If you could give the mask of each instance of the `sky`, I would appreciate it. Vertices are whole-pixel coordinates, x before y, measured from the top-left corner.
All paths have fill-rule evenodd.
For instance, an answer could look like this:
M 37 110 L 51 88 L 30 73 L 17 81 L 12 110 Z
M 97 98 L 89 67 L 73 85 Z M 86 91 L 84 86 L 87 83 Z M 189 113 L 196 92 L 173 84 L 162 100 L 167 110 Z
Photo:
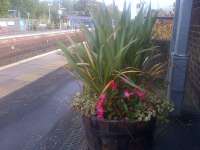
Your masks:
M 135 16 L 136 14 L 136 4 L 141 1 L 146 1 L 144 2 L 149 3 L 151 1 L 151 5 L 153 9 L 157 9 L 161 8 L 166 9 L 171 9 L 173 8 L 173 4 L 176 0 L 114 0 L 115 2 L 115 3 L 119 8 L 121 11 L 123 8 L 124 1 L 130 2 L 132 5 L 132 16 Z M 103 1 L 107 4 L 111 4 L 113 1 L 113 0 L 96 0 L 101 2 Z M 52 0 L 39 0 L 42 1 L 54 1 Z
M 175 1 L 176 0 L 143 0 L 148 3 L 149 2 L 151 1 L 153 9 L 154 8 L 168 8 L 172 6 Z M 120 0 L 115 0 L 116 6 L 117 4 L 120 9 L 124 8 L 123 7 L 123 4 L 125 0 Z M 133 5 L 137 3 L 138 2 L 140 2 L 140 0 L 126 0 L 127 1 L 132 3 Z M 113 3 L 112 2 L 113 0 L 104 0 L 107 4 Z M 103 0 L 98 0 L 98 1 L 102 1 Z
M 151 1 L 153 9 L 154 8 L 168 8 L 172 7 L 173 3 L 177 0 L 126 0 L 127 1 L 132 3 L 133 4 L 133 8 L 135 7 L 134 4 L 136 4 L 138 2 L 143 1 L 147 2 L 147 3 Z M 118 0 L 114 0 L 115 2 L 117 6 L 118 4 L 118 6 L 122 11 L 123 5 L 125 0 Z M 110 4 L 114 1 L 112 0 L 104 0 L 104 1 L 108 4 Z M 52 0 L 39 0 L 42 1 L 54 1 Z M 99 1 L 101 1 L 102 3 L 103 0 L 96 0 Z
M 145 3 L 150 3 L 151 1 L 151 5 L 153 9 L 157 9 L 161 8 L 166 9 L 171 9 L 173 7 L 173 3 L 177 0 L 142 0 L 143 1 L 147 2 Z M 126 1 L 131 3 L 132 5 L 132 15 L 135 16 L 136 14 L 136 4 L 141 1 L 141 0 L 126 0 Z M 116 5 L 118 6 L 121 11 L 123 9 L 123 5 L 125 0 L 114 0 Z M 110 4 L 114 1 L 112 0 L 105 0 L 103 1 L 107 4 Z M 100 1 L 102 2 L 102 0 L 97 0 Z

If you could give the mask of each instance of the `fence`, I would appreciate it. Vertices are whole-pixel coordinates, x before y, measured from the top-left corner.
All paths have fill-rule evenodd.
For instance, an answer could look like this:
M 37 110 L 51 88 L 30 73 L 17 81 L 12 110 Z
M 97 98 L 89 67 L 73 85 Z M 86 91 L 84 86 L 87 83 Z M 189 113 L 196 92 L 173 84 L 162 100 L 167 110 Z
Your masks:
M 158 60 L 160 62 L 169 64 L 167 63 L 169 63 L 170 46 L 170 42 L 173 30 L 173 17 L 157 17 L 157 18 L 153 31 L 153 40 L 155 45 L 158 46 L 161 53 L 161 55 Z M 169 65 L 166 65 L 166 71 L 166 73 L 168 68 L 167 67 Z
M 0 35 L 6 35 L 4 34 L 14 33 L 26 30 L 25 20 L 24 20 L 17 18 L 0 18 Z
M 154 27 L 153 34 L 153 39 L 168 41 L 170 41 L 172 35 L 173 29 L 173 17 L 157 17 L 157 19 Z

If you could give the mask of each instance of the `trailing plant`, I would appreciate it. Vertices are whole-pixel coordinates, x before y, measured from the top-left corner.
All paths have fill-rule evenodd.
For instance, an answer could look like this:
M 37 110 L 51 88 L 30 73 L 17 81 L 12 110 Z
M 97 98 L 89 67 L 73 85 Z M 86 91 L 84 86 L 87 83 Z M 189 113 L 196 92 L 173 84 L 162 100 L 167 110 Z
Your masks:
M 164 121 L 166 121 L 166 118 L 169 112 L 173 110 L 173 108 L 171 104 L 167 101 L 163 101 L 163 97 L 160 97 L 154 93 L 148 90 L 141 88 L 141 86 L 136 86 L 134 82 L 127 78 L 121 77 L 117 80 L 111 80 L 108 84 L 108 85 L 101 95 L 100 95 L 96 105 L 97 114 L 98 118 L 102 119 L 115 120 L 121 120 L 142 121 L 148 121 L 155 117 L 159 120 Z

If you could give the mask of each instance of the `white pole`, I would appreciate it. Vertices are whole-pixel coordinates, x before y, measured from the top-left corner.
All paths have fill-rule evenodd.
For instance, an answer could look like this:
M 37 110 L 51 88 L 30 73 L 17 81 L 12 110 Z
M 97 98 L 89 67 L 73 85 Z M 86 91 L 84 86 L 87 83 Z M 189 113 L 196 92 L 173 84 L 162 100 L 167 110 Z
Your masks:
M 51 21 L 51 7 L 49 3 L 49 11 L 48 22 L 50 25 Z
M 30 13 L 29 12 L 27 13 L 28 19 L 28 32 L 30 29 L 30 21 L 29 23 L 30 19 Z
M 59 19 L 60 23 L 59 21 L 60 26 L 59 24 L 60 27 L 59 27 L 61 31 L 62 26 L 61 28 L 61 0 L 59 0 Z

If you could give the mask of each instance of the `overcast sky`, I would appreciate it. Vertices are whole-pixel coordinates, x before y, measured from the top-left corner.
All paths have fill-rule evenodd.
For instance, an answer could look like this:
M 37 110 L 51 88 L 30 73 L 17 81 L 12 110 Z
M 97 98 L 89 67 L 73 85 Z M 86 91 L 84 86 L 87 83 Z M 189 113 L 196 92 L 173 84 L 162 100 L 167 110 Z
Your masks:
M 177 0 L 142 0 L 145 1 L 147 3 L 149 3 L 151 1 L 152 8 L 157 9 L 161 8 L 166 9 L 171 9 L 173 5 L 173 3 Z M 141 1 L 139 0 L 126 0 L 126 1 L 131 3 L 132 5 L 132 15 L 135 16 L 136 14 L 136 3 Z M 120 9 L 122 10 L 123 9 L 123 5 L 125 0 L 115 0 L 115 3 L 119 8 Z M 104 3 L 111 4 L 113 0 L 104 0 L 106 2 Z M 103 0 L 98 0 L 98 1 L 102 1 Z
M 154 8 L 168 8 L 172 6 L 175 1 L 176 0 L 143 0 L 148 3 L 149 2 L 151 1 L 153 9 Z M 120 0 L 115 0 L 116 5 L 120 6 L 118 7 L 122 9 L 123 8 L 123 4 L 125 0 Z M 140 2 L 140 0 L 126 0 L 127 1 L 132 3 L 133 5 L 137 3 L 138 2 Z M 104 0 L 107 4 L 113 3 L 112 2 L 113 0 Z M 98 1 L 102 1 L 103 0 L 98 0 Z
M 130 2 L 134 5 L 132 6 L 135 7 L 134 4 L 136 4 L 138 2 L 143 1 L 147 2 L 147 3 L 151 1 L 153 9 L 154 8 L 168 8 L 172 7 L 173 3 L 177 0 L 127 0 L 125 1 Z M 125 0 L 114 0 L 116 4 L 121 10 L 123 7 L 123 5 Z M 104 0 L 104 1 L 108 4 L 111 4 L 113 0 Z M 39 0 L 42 1 L 54 1 L 52 0 Z M 103 0 L 97 0 L 97 1 L 101 1 L 102 2 Z

